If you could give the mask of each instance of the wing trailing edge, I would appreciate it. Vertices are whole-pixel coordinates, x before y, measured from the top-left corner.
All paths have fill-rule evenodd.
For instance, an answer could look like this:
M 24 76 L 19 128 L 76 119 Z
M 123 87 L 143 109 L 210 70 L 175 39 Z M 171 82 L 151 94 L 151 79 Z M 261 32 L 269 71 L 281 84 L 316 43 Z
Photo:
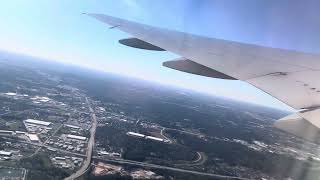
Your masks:
M 119 40 L 119 43 L 130 47 L 141 49 L 147 50 L 160 51 L 165 51 L 165 49 L 163 49 L 150 43 L 144 41 L 137 38 L 126 38 L 128 39 L 123 39 Z
M 300 113 L 295 113 L 297 114 L 292 114 L 281 119 L 276 121 L 274 124 L 275 127 L 289 133 L 294 135 L 305 139 L 311 141 L 315 142 L 319 142 L 320 138 L 320 132 L 319 128 L 307 120 L 303 118 L 298 114 Z
M 232 80 L 236 80 L 236 79 L 223 73 L 219 72 L 215 70 L 202 65 L 188 59 L 184 58 L 179 58 L 171 61 L 167 61 L 163 63 L 163 66 L 180 71 L 198 75 L 215 78 L 222 79 Z

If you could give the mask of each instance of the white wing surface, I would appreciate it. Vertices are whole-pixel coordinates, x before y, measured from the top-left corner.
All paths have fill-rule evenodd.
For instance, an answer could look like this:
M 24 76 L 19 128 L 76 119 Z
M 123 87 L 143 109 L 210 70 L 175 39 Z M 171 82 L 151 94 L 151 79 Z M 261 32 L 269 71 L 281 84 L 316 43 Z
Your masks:
M 173 64 L 172 68 L 200 75 L 204 72 L 214 77 L 224 77 L 224 79 L 237 79 L 247 82 L 296 109 L 303 109 L 307 111 L 297 113 L 301 122 L 306 120 L 313 126 L 320 128 L 320 120 L 317 119 L 320 108 L 320 82 L 318 79 L 320 76 L 320 55 L 260 46 L 206 37 L 154 27 L 101 14 L 87 14 L 118 29 L 134 36 L 133 41 L 130 38 L 130 44 L 134 44 L 132 47 L 147 49 L 153 49 L 166 50 L 182 56 L 185 61 L 170 63 L 165 63 L 166 66 Z M 276 126 L 288 132 L 287 128 L 282 128 L 283 124 L 279 121 Z M 204 66 L 214 71 L 209 74 L 208 69 L 198 69 Z M 285 119 L 286 127 L 290 126 L 290 121 Z M 292 124 L 297 125 L 297 117 Z M 135 39 L 139 40 L 138 43 L 132 43 Z M 187 71 L 186 68 L 192 68 Z

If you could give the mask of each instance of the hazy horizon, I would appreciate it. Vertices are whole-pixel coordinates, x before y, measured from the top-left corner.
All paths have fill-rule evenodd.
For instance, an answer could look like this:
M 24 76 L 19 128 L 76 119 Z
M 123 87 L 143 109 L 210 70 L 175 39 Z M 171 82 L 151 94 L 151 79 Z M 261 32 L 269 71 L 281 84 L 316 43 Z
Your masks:
M 50 63 L 54 63 L 54 65 L 61 65 L 66 66 L 69 68 L 77 68 L 81 70 L 89 71 L 89 73 L 102 73 L 106 76 L 110 76 L 110 75 L 119 77 L 123 78 L 136 80 L 141 82 L 145 82 L 160 86 L 167 88 L 172 88 L 178 90 L 188 91 L 190 93 L 199 93 L 199 95 L 208 96 L 214 98 L 220 98 L 237 102 L 243 103 L 247 103 L 253 105 L 269 108 L 272 108 L 280 110 L 288 111 L 292 111 L 294 109 L 288 108 L 282 108 L 271 106 L 260 104 L 258 103 L 245 101 L 237 99 L 231 97 L 221 96 L 192 88 L 184 87 L 174 84 L 168 84 L 161 82 L 141 78 L 128 75 L 99 69 L 94 68 L 85 66 L 78 64 L 73 64 L 55 60 L 49 59 L 44 59 L 40 57 L 37 57 L 30 55 L 18 53 L 6 51 L 4 51 L 0 49 L 0 58 L 3 53 L 5 53 L 9 54 L 9 56 L 13 55 L 22 56 L 28 58 L 32 58 L 30 59 L 14 59 L 18 61 L 31 62 L 37 61 L 35 62 L 38 63 L 43 63 L 45 64 Z M 1 62 L 4 59 L 0 59 Z M 11 59 L 7 59 L 8 61 Z M 62 70 L 65 71 L 66 69 Z

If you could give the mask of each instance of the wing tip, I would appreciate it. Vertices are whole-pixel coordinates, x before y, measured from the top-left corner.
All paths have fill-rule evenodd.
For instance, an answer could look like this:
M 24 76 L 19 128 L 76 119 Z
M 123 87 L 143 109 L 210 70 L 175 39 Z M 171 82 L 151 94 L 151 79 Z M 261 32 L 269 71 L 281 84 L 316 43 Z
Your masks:
M 118 25 L 122 23 L 121 22 L 125 20 L 111 16 L 103 14 L 95 13 L 84 13 L 84 14 L 89 16 L 93 18 L 106 24 L 108 24 L 112 26 L 120 26 Z

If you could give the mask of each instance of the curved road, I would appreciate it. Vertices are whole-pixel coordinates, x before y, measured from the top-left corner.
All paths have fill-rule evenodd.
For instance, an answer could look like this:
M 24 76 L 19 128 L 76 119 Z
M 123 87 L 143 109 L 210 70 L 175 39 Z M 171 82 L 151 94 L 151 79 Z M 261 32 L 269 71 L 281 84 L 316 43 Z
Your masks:
M 94 144 L 95 135 L 97 124 L 96 116 L 93 109 L 92 108 L 87 98 L 86 97 L 86 101 L 89 107 L 92 119 L 92 126 L 90 130 L 90 138 L 88 142 L 86 157 L 87 155 L 87 159 L 84 162 L 81 168 L 76 172 L 70 176 L 64 179 L 67 180 L 72 180 L 78 178 L 84 174 L 90 166 L 92 157 L 92 155 Z
M 172 140 L 163 134 L 163 132 L 165 129 L 165 127 L 163 127 L 160 132 L 160 134 L 163 138 L 164 139 L 169 140 L 169 144 L 172 144 L 174 142 Z
M 205 163 L 207 159 L 206 154 L 203 152 L 196 152 L 198 156 L 199 157 L 195 160 L 191 161 L 186 161 L 183 163 L 178 163 L 174 165 L 178 166 L 197 166 L 201 165 Z

